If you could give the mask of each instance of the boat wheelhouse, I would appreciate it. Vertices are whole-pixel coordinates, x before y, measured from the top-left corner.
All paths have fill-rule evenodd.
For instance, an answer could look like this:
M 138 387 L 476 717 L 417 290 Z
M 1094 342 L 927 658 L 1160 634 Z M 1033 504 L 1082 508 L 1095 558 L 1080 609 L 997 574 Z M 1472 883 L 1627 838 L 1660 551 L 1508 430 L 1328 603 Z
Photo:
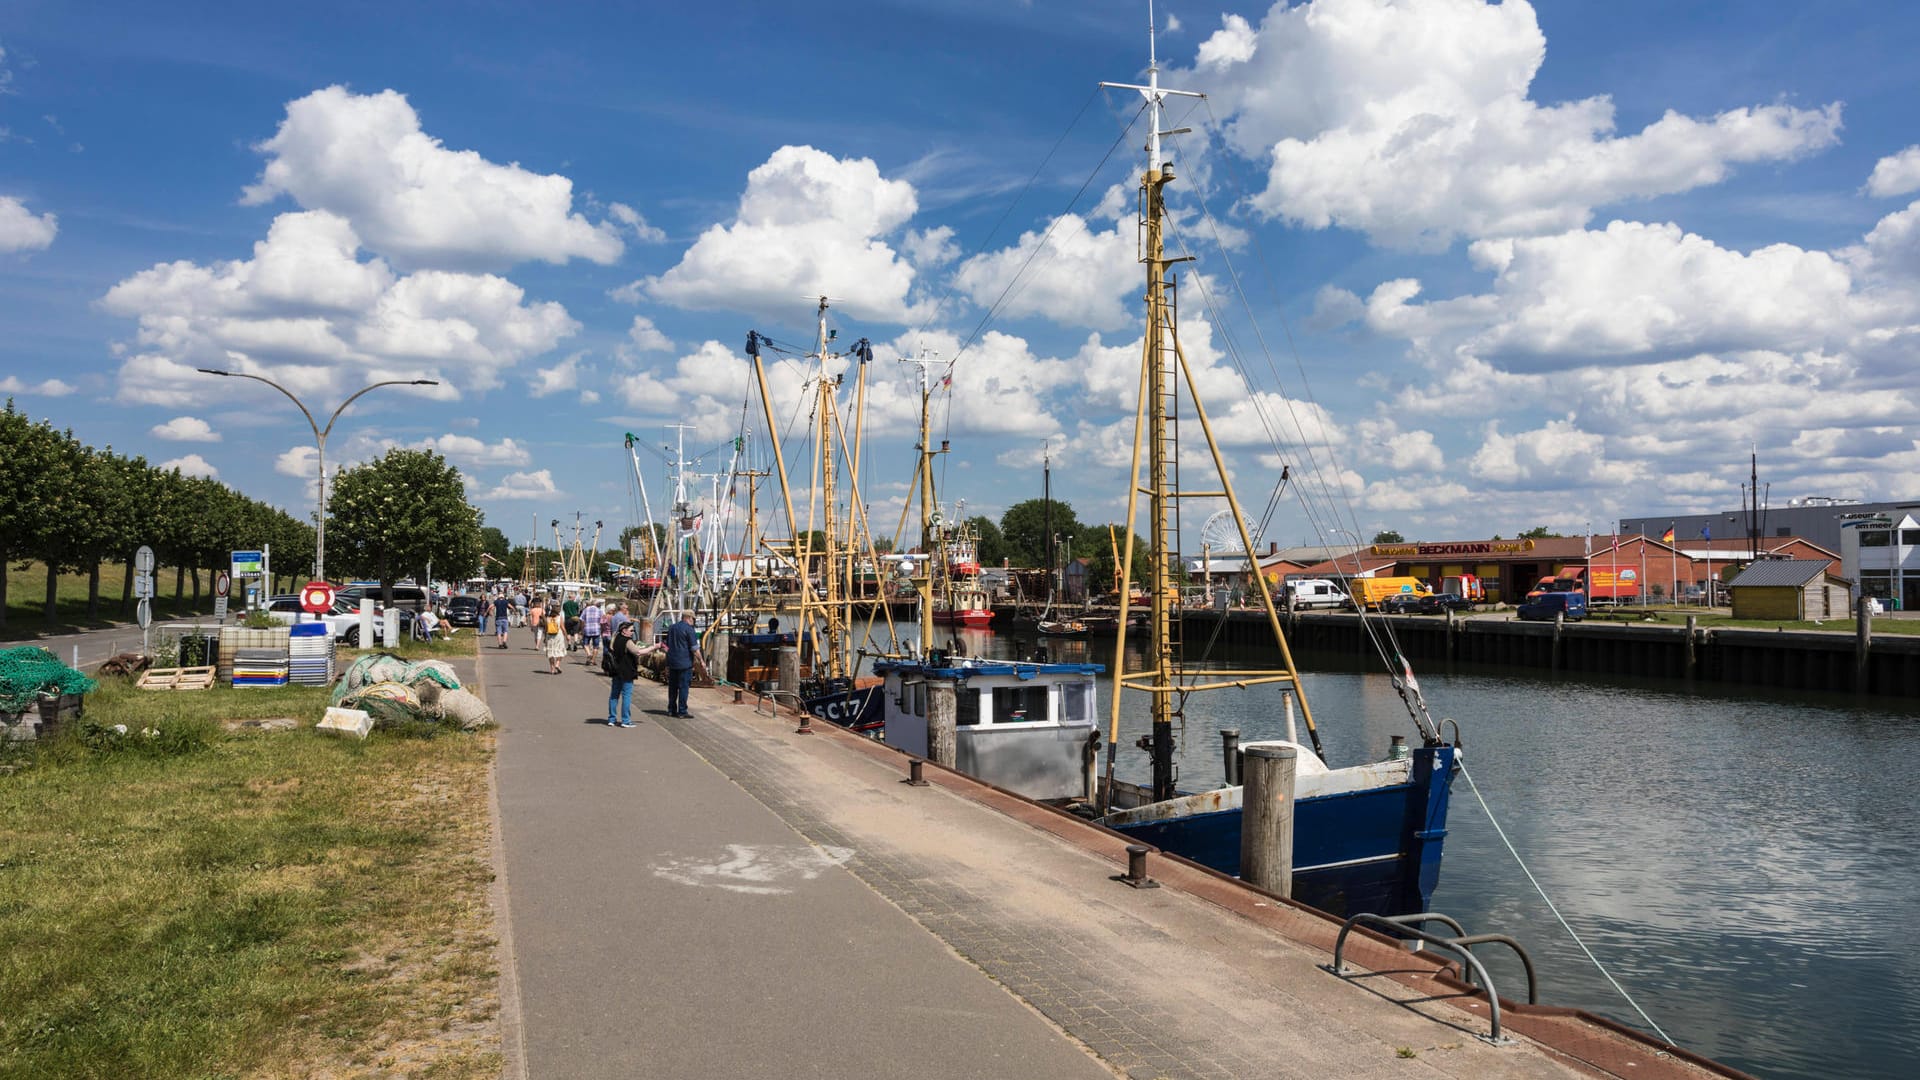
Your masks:
M 935 653 L 926 660 L 886 661 L 874 665 L 881 678 L 886 744 L 922 758 L 928 756 L 928 692 L 931 684 L 951 684 L 955 698 L 955 768 L 971 776 L 1035 800 L 1088 800 L 1093 794 L 1095 751 L 1098 741 L 1095 677 L 1105 669 L 1098 664 L 1020 662 L 948 657 Z

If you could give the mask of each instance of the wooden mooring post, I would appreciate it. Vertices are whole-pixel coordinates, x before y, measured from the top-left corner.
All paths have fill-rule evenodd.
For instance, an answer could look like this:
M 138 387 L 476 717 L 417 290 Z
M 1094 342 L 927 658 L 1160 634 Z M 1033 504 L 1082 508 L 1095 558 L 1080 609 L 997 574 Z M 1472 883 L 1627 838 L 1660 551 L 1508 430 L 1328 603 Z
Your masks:
M 1297 751 L 1294 747 L 1251 746 L 1242 751 L 1243 782 L 1240 878 L 1281 897 L 1290 897 L 1294 841 L 1293 817 Z
M 928 680 L 925 684 L 927 705 L 928 760 L 949 768 L 956 767 L 957 749 L 957 705 L 956 688 L 952 682 L 943 680 Z
M 1856 628 L 1854 654 L 1854 688 L 1857 693 L 1867 693 L 1871 687 L 1871 599 L 1863 595 L 1856 603 Z

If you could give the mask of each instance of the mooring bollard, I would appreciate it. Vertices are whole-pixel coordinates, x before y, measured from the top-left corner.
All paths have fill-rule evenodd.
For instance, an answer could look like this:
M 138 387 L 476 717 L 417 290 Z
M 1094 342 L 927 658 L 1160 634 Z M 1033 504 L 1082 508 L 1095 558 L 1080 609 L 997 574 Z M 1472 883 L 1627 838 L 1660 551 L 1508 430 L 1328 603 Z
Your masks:
M 923 777 L 924 759 L 912 757 L 909 760 L 909 777 L 902 782 L 910 786 L 921 787 L 930 786 L 930 782 Z
M 1112 876 L 1111 879 L 1137 889 L 1159 888 L 1159 883 L 1148 877 L 1146 871 L 1146 861 L 1150 848 L 1140 845 L 1127 845 L 1126 850 L 1128 858 L 1128 868 L 1126 873 Z
M 1293 746 L 1253 746 L 1244 751 L 1240 877 L 1247 882 L 1282 897 L 1290 897 L 1293 854 L 1293 801 L 1298 751 Z
M 1220 733 L 1222 742 L 1223 764 L 1223 775 L 1227 786 L 1238 786 L 1240 782 L 1239 742 L 1240 734 L 1239 729 L 1222 729 Z

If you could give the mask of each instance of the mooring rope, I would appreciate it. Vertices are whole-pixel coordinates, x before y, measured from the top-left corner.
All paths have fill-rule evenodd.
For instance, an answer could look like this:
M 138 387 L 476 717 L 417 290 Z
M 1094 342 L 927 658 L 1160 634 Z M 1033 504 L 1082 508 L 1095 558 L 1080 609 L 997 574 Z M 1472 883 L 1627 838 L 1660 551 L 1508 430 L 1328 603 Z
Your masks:
M 1455 758 L 1459 771 L 1466 779 L 1478 803 L 1504 845 L 1561 926 L 1594 966 L 1641 1018 L 1647 1026 L 1672 1048 L 1678 1049 L 1672 1038 L 1668 1036 L 1603 964 L 1573 928 L 1527 865 L 1518 850 L 1499 823 L 1473 779 L 1463 759 Z

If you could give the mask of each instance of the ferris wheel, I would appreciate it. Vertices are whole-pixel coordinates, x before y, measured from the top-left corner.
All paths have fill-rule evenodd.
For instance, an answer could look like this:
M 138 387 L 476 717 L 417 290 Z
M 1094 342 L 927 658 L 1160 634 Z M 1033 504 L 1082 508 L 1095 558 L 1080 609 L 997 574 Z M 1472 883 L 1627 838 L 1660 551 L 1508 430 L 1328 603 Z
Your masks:
M 1201 529 L 1201 540 L 1204 550 L 1211 552 L 1242 551 L 1242 538 L 1231 509 L 1223 509 L 1207 517 Z M 1254 537 L 1256 547 L 1259 539 Z

